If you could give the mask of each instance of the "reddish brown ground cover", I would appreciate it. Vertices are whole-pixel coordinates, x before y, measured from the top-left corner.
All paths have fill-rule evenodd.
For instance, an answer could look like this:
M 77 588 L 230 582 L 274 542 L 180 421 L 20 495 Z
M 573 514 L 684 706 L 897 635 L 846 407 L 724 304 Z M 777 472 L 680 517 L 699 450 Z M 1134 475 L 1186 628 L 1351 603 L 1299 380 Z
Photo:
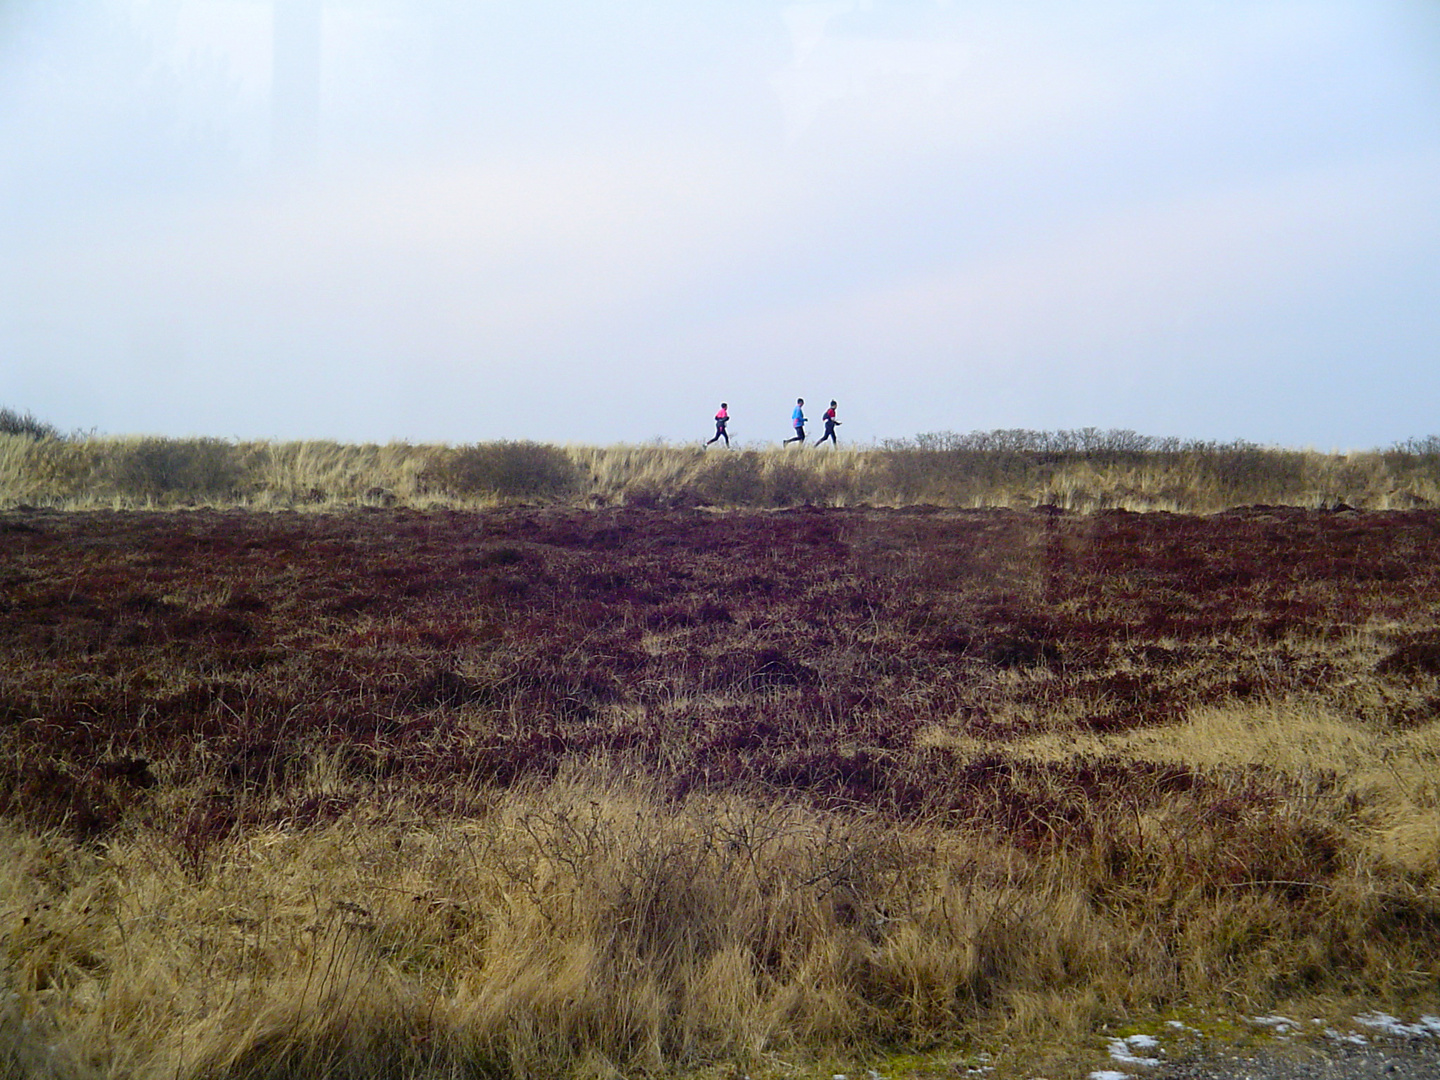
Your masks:
M 872 509 L 721 513 L 650 510 L 508 509 L 482 513 L 379 511 L 334 516 L 232 512 L 98 513 L 8 512 L 0 527 L 0 813 L 97 837 L 134 813 L 171 832 L 197 856 L 240 825 L 333 819 L 372 794 L 402 793 L 441 814 L 476 808 L 495 788 L 552 775 L 569 760 L 643 771 L 679 795 L 704 787 L 746 788 L 904 816 L 938 814 L 1007 832 L 1021 845 L 1086 834 L 1099 807 L 1123 798 L 1139 805 L 1208 783 L 1185 768 L 1103 757 L 1040 765 L 1004 756 L 1007 740 L 1037 731 L 1112 732 L 1176 721 L 1196 706 L 1347 692 L 1374 723 L 1409 726 L 1434 717 L 1440 634 L 1429 620 L 1440 601 L 1440 514 L 1427 511 L 1364 514 L 1254 508 L 1210 517 Z M 325 754 L 348 780 L 323 792 L 298 781 Z M 1299 846 L 1316 865 L 1273 870 L 1297 879 L 1321 869 L 1330 841 L 1318 836 Z M 1278 780 L 1257 774 L 1247 800 L 1265 801 Z M 935 734 L 981 740 L 996 752 L 957 749 Z M 1214 793 L 1214 820 L 1223 822 L 1234 787 Z M 170 806 L 165 790 L 193 793 Z

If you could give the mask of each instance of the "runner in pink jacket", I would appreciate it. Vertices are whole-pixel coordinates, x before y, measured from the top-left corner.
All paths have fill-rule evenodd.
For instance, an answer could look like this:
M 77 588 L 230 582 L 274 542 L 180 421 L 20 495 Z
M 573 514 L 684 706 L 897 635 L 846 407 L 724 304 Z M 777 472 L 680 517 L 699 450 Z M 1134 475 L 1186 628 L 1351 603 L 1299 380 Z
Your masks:
M 726 429 L 729 417 L 727 403 L 722 402 L 714 418 L 716 427 L 715 435 L 704 445 L 708 446 L 723 437 L 726 447 L 730 446 Z

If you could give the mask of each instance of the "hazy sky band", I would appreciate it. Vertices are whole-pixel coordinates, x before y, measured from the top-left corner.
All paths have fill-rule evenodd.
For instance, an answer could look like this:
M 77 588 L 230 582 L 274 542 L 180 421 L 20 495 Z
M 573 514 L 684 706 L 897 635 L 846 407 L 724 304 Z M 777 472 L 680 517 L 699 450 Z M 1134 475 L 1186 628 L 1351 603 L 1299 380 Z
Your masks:
M 738 442 L 784 439 L 794 398 L 839 399 L 847 442 L 935 429 L 1125 427 L 1152 433 L 1348 448 L 1437 431 L 1440 270 L 1440 21 L 1426 2 L 1184 3 L 497 3 L 449 0 L 165 0 L 103 3 L 10 0 L 0 15 L 0 398 L 59 425 L 121 432 L 464 442 L 501 437 L 594 442 L 708 439 L 717 402 L 729 401 Z

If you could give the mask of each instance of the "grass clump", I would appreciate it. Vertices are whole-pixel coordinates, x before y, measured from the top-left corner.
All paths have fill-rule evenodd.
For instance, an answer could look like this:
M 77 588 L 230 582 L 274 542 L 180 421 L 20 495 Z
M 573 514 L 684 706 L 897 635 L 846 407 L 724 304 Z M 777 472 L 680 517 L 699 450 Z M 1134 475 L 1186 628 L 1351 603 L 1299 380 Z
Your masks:
M 177 500 L 235 501 L 242 497 L 249 470 L 233 444 L 225 440 L 210 438 L 174 439 L 149 437 L 120 443 L 106 459 L 102 483 L 112 491 L 148 502 L 163 502 Z
M 528 441 L 501 441 L 448 449 L 440 453 L 427 472 L 426 479 L 443 491 L 466 497 L 482 496 L 503 500 L 543 499 L 558 500 L 575 494 L 580 486 L 580 474 L 575 462 L 565 450 L 554 446 Z

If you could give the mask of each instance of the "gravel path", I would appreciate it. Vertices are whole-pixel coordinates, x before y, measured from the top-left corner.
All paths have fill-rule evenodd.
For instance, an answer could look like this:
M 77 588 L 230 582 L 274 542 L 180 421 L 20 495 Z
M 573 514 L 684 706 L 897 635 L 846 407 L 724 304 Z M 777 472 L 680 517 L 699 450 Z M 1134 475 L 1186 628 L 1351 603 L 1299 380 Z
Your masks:
M 1323 1045 L 1298 1045 L 1250 1054 L 1210 1053 L 1169 1063 L 1146 1074 L 1153 1080 L 1440 1080 L 1440 1041 L 1433 1039 L 1375 1039 L 1365 1045 L 1334 1043 Z
M 1171 1020 L 1156 1035 L 1138 1034 L 1110 1038 L 1111 1068 L 1091 1073 L 1089 1080 L 1440 1080 L 1440 1015 L 1429 1013 L 1408 1021 L 1374 1010 L 1332 1027 L 1317 1018 L 1305 1023 L 1280 1015 L 1243 1017 L 1256 1033 L 1269 1033 L 1276 1041 L 1259 1047 L 1227 1047 L 1204 1038 L 1200 1030 Z M 1180 1035 L 1179 1045 L 1171 1038 Z

